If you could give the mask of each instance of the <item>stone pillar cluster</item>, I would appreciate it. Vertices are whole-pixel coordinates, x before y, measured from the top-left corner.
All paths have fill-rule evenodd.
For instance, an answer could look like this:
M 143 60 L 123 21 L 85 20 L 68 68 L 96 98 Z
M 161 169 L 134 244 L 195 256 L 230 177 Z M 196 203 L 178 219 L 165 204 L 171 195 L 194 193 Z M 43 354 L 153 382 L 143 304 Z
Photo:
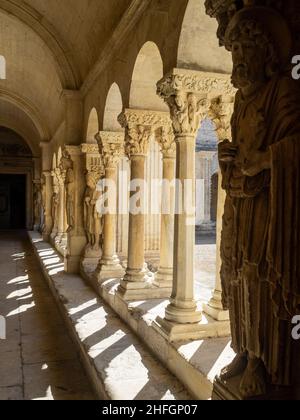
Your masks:
M 103 193 L 108 195 L 108 208 L 104 208 L 103 223 L 103 240 L 102 257 L 97 268 L 96 273 L 98 280 L 100 283 L 107 279 L 114 278 L 119 278 L 125 273 L 122 267 L 116 252 L 116 236 L 117 228 L 116 224 L 117 220 L 117 187 L 118 167 L 120 160 L 124 153 L 124 134 L 116 132 L 100 132 L 96 137 L 104 170 L 105 187 Z
M 134 109 L 125 109 L 119 117 L 120 132 L 101 131 L 96 134 L 94 144 L 69 145 L 64 147 L 56 165 L 50 172 L 44 172 L 41 184 L 43 210 L 43 232 L 65 257 L 65 271 L 69 273 L 83 273 L 98 291 L 107 280 L 119 280 L 117 296 L 127 302 L 134 301 L 164 298 L 171 299 L 163 317 L 157 318 L 154 327 L 170 341 L 229 334 L 228 312 L 223 310 L 221 299 L 220 262 L 220 238 L 224 196 L 220 187 L 218 197 L 217 273 L 215 289 L 211 301 L 202 307 L 195 299 L 195 261 L 196 175 L 195 167 L 196 139 L 202 120 L 208 117 L 213 121 L 220 141 L 230 137 L 230 117 L 232 113 L 234 93 L 227 76 L 219 76 L 179 69 L 175 69 L 158 83 L 158 94 L 169 107 L 169 112 Z M 159 248 L 159 260 L 155 271 L 152 264 L 148 265 L 146 249 L 149 244 L 145 232 L 151 230 L 151 215 L 149 211 L 149 187 L 157 193 L 152 198 L 158 205 L 158 213 L 160 217 Z M 148 185 L 147 160 L 154 146 L 160 150 L 162 174 L 158 190 Z M 117 239 L 120 232 L 124 235 L 123 217 L 129 217 L 127 255 L 118 255 Z M 67 91 L 67 109 L 80 111 L 77 96 Z M 121 181 L 121 170 L 128 159 L 131 184 L 129 188 L 126 172 L 125 186 Z M 68 120 L 69 130 L 74 134 L 74 122 L 70 114 Z M 124 209 L 123 203 L 130 204 Z

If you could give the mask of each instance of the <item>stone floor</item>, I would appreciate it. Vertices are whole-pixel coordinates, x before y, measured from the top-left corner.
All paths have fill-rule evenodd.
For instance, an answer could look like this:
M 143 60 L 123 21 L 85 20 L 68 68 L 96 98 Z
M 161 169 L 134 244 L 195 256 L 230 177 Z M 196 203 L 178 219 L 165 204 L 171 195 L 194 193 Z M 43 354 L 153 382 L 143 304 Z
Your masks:
M 0 232 L 0 315 L 6 317 L 7 327 L 7 340 L 0 340 L 0 400 L 79 400 L 96 399 L 93 391 L 81 365 L 78 355 L 71 340 L 67 334 L 62 319 L 44 279 L 29 242 L 26 232 Z

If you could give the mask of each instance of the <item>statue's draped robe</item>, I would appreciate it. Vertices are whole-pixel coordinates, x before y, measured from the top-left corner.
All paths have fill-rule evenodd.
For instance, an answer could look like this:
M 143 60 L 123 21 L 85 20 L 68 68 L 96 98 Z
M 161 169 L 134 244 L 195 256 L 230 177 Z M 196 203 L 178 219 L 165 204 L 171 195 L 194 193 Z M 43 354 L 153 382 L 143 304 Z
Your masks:
M 222 163 L 223 187 L 227 192 L 224 217 L 221 249 L 223 265 L 221 271 L 224 307 L 230 310 L 233 341 L 232 346 L 237 353 L 252 352 L 264 361 L 272 383 L 279 385 L 291 385 L 292 379 L 293 341 L 291 336 L 293 315 L 300 314 L 300 279 L 299 275 L 300 259 L 300 92 L 300 84 L 289 76 L 283 77 L 276 76 L 251 98 L 243 99 L 240 91 L 237 93 L 235 109 L 232 121 L 233 144 L 239 148 L 238 157 L 235 164 Z M 256 151 L 266 151 L 270 146 L 272 159 L 272 168 L 252 177 L 243 176 L 241 169 Z

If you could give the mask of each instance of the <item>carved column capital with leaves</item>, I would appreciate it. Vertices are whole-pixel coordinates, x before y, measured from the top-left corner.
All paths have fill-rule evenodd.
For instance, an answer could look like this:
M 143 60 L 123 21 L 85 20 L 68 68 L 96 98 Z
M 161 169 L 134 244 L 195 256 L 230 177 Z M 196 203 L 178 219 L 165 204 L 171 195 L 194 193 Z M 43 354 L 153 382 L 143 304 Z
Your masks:
M 218 138 L 219 141 L 227 140 L 231 140 L 232 136 L 231 129 L 231 120 L 234 109 L 234 96 L 228 97 L 220 96 L 212 99 L 211 104 L 208 115 L 215 125 Z
M 130 160 L 134 156 L 145 156 L 148 154 L 151 136 L 155 133 L 156 130 L 168 124 L 169 120 L 169 116 L 166 112 L 142 110 L 127 109 L 119 116 L 118 120 L 120 124 L 125 130 L 125 151 Z
M 120 132 L 112 132 L 102 131 L 97 134 L 96 138 L 98 145 L 100 155 L 105 169 L 112 168 L 116 168 L 120 160 L 124 155 L 124 133 Z

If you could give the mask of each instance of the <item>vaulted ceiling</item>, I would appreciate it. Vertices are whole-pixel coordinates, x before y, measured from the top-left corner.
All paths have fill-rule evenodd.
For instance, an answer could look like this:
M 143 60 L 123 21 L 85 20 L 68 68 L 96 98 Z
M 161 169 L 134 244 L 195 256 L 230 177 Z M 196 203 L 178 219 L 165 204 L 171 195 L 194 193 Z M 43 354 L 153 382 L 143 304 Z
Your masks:
M 0 55 L 5 57 L 7 64 L 7 73 L 6 80 L 0 80 L 0 120 L 1 124 L 14 128 L 32 138 L 39 134 L 42 140 L 49 140 L 60 124 L 63 114 L 63 106 L 60 98 L 63 89 L 78 89 L 90 72 L 121 19 L 128 9 L 142 0 L 0 0 Z

